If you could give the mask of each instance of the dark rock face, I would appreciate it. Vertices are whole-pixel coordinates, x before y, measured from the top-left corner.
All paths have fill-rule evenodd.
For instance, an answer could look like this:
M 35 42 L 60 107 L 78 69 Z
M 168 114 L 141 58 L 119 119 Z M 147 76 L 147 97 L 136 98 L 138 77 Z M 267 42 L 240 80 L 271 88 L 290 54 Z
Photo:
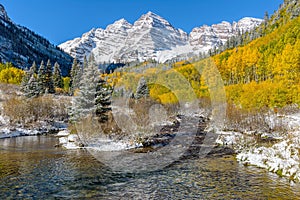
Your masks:
M 73 58 L 69 55 L 61 50 L 57 47 L 50 43 L 49 41 L 30 30 L 24 27 L 15 24 L 8 16 L 3 6 L 0 3 L 0 62 L 11 62 L 15 66 L 23 69 L 31 66 L 34 60 L 38 65 L 43 59 L 45 63 L 49 59 L 53 65 L 56 61 L 60 65 L 63 75 L 66 76 L 71 68 Z

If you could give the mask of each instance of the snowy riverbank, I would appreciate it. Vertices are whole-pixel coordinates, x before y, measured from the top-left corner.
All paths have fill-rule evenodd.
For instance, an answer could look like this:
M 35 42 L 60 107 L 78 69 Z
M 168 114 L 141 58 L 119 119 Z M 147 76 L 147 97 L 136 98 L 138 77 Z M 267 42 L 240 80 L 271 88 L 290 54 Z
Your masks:
M 46 122 L 44 121 L 38 122 L 34 125 L 32 125 L 29 127 L 27 127 L 15 124 L 15 125 L 9 123 L 9 118 L 6 116 L 0 115 L 0 139 L 15 137 L 26 136 L 30 136 L 46 134 L 54 134 L 60 131 L 67 129 L 67 124 L 63 122 Z M 0 102 L 0 104 L 0 111 L 2 108 L 1 109 L 2 106 Z
M 274 116 L 270 122 L 273 122 L 279 118 L 287 128 L 286 132 L 280 134 L 276 133 L 270 134 L 258 133 L 247 133 L 225 132 L 221 132 L 217 142 L 220 145 L 231 145 L 237 153 L 237 160 L 246 165 L 251 165 L 266 169 L 271 172 L 277 173 L 280 176 L 288 177 L 291 180 L 299 182 L 300 180 L 300 113 L 290 115 L 284 116 Z M 260 141 L 258 143 L 257 141 L 258 136 Z
M 0 139 L 15 137 L 26 136 L 42 135 L 47 134 L 55 134 L 62 130 L 64 130 L 68 127 L 62 122 L 58 123 L 50 123 L 52 124 L 42 123 L 45 125 L 38 126 L 34 128 L 25 128 L 9 126 L 0 126 Z
M 129 142 L 121 141 L 115 141 L 111 139 L 107 138 L 99 139 L 98 138 L 97 143 L 93 144 L 89 144 L 89 146 L 84 146 L 77 134 L 71 134 L 68 130 L 64 130 L 59 132 L 56 136 L 59 137 L 59 146 L 69 150 L 76 149 L 81 149 L 81 148 L 97 150 L 98 151 L 118 151 L 127 150 L 139 147 L 141 146 L 138 144 L 134 144 Z

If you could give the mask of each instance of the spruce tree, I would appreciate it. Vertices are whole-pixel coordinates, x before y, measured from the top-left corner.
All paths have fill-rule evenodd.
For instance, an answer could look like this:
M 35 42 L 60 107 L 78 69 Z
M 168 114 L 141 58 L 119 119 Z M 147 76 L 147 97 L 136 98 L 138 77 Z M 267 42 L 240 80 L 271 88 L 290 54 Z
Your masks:
M 53 80 L 52 73 L 52 66 L 50 61 L 49 59 L 46 66 L 45 81 L 45 87 L 48 91 L 48 93 L 55 93 Z
M 75 76 L 76 76 L 78 65 L 78 64 L 76 57 L 73 61 L 73 62 L 70 72 L 70 86 L 72 86 L 74 81 Z
M 88 63 L 87 58 L 88 57 L 84 56 L 83 65 L 83 71 L 85 67 L 86 69 L 88 67 Z M 90 56 L 94 57 L 92 53 Z M 89 57 L 89 59 L 90 59 L 90 58 Z
M 21 86 L 21 91 L 25 93 L 27 92 L 28 83 L 31 77 L 31 76 L 35 74 L 37 70 L 37 67 L 35 62 L 33 62 L 33 63 L 29 70 L 27 70 L 22 80 L 21 84 L 20 88 Z
M 72 105 L 71 114 L 70 112 L 71 117 L 71 121 L 75 121 L 90 114 L 95 114 L 95 104 L 96 90 L 97 82 L 98 84 L 100 74 L 99 73 L 92 54 L 90 55 L 89 61 L 87 65 L 83 70 L 82 78 L 81 78 L 80 82 L 79 91 L 77 95 L 73 98 Z
M 32 74 L 32 75 L 29 80 L 26 87 L 26 91 L 24 93 L 26 97 L 30 98 L 39 96 L 40 92 L 39 91 L 37 79 L 35 78 L 35 74 Z
M 47 64 L 45 67 L 43 60 L 41 63 L 38 74 L 38 87 L 40 94 L 51 93 L 55 93 L 53 81 L 52 76 L 52 66 L 50 60 L 48 60 Z
M 144 77 L 142 77 L 139 81 L 136 92 L 135 98 L 137 99 L 146 98 L 150 96 L 149 93 L 149 89 L 147 85 L 146 81 Z
M 264 25 L 265 30 L 269 21 L 269 15 L 267 11 L 266 10 L 264 17 L 264 23 L 263 21 Z
M 112 88 L 105 80 L 100 78 L 97 84 L 96 89 L 95 105 L 96 107 L 96 115 L 98 118 L 100 122 L 104 122 L 108 120 L 108 112 L 111 111 L 111 102 Z
M 62 78 L 61 71 L 59 64 L 57 62 L 54 64 L 53 77 L 53 83 L 55 88 L 63 88 L 63 82 Z
M 37 80 L 38 88 L 37 88 L 40 94 L 44 94 L 45 92 L 44 79 L 45 81 L 45 73 L 46 69 L 44 63 L 44 61 L 42 60 L 38 71 Z
M 80 65 L 79 64 L 75 58 L 73 61 L 73 62 L 70 75 L 71 76 L 70 85 L 70 89 L 71 87 L 70 91 L 72 95 L 76 90 L 77 89 L 79 88 L 79 85 L 81 77 L 82 74 Z

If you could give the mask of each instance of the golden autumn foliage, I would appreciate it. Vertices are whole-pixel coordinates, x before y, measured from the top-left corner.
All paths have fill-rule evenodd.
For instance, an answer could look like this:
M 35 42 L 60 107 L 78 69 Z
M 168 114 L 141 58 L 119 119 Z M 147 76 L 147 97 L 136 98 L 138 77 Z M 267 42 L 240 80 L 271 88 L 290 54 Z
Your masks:
M 291 78 L 295 78 L 299 72 L 300 56 L 300 17 L 297 18 L 271 33 L 261 38 L 255 40 L 245 46 L 238 47 L 224 52 L 213 57 L 226 85 L 242 83 L 249 83 L 253 81 L 259 82 L 274 78 L 275 76 Z
M 198 62 L 184 61 L 177 62 L 168 67 L 155 66 L 146 68 L 147 63 L 130 69 L 103 75 L 113 87 L 124 86 L 125 89 L 134 93 L 136 89 L 139 79 L 143 76 L 147 81 L 151 98 L 163 104 L 175 104 L 181 101 L 189 101 L 195 98 L 203 99 L 210 98 L 218 98 L 218 92 L 220 93 L 226 89 L 227 101 L 246 109 L 259 109 L 265 107 L 283 107 L 289 104 L 300 104 L 300 16 L 290 21 L 284 23 L 280 26 L 274 28 L 262 37 L 252 41 L 246 45 L 227 50 L 215 56 L 211 59 L 202 60 Z
M 8 63 L 4 64 L 0 63 L 0 82 L 10 84 L 20 84 L 24 75 L 24 71 L 20 69 L 14 67 L 12 64 Z
M 228 50 L 214 57 L 215 62 L 221 74 L 226 86 L 227 96 L 229 100 L 246 109 L 268 107 L 282 107 L 286 105 L 296 103 L 299 105 L 300 77 L 300 16 L 263 37 L 255 40 L 247 45 L 238 47 L 234 49 Z

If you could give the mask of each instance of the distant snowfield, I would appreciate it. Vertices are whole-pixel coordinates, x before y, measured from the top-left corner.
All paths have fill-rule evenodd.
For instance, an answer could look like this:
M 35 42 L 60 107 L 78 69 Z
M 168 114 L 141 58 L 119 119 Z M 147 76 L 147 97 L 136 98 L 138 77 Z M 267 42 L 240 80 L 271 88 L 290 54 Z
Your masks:
M 170 50 L 161 51 L 157 52 L 157 61 L 161 63 L 165 63 L 167 61 L 177 57 L 178 55 L 182 60 L 183 58 L 187 60 L 193 56 L 199 55 L 201 53 L 206 53 L 212 48 L 208 46 L 200 49 L 197 48 L 190 45 L 185 45 L 183 46 L 178 46 L 174 47 Z

